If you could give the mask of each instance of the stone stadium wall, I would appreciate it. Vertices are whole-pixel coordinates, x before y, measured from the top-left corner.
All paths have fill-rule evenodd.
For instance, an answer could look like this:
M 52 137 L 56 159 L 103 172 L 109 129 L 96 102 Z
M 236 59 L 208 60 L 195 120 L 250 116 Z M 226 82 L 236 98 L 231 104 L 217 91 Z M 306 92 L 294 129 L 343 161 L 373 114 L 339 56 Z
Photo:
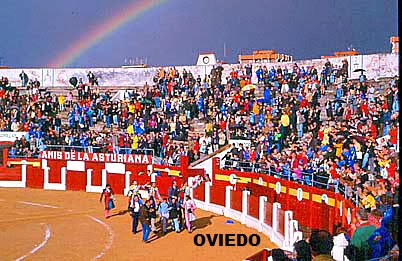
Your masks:
M 86 74 L 91 70 L 98 78 L 99 86 L 142 86 L 147 82 L 152 85 L 153 77 L 159 67 L 151 67 L 149 68 L 62 68 L 58 69 L 46 68 L 24 68 L 0 69 L 0 76 L 7 76 L 13 85 L 17 86 L 21 84 L 19 75 L 23 69 L 30 79 L 38 79 L 43 87 L 58 87 L 69 86 L 69 79 L 74 76 L 78 79 L 82 77 L 85 83 L 87 80 Z M 368 79 L 376 79 L 386 77 L 392 77 L 399 74 L 399 54 L 383 53 L 385 54 L 374 54 L 329 58 L 332 64 L 342 66 L 342 59 L 347 59 L 349 63 L 349 72 L 350 78 L 356 79 L 361 73 L 354 73 L 353 70 L 363 68 Z M 295 62 L 300 66 L 310 66 L 314 65 L 317 69 L 319 73 L 327 60 L 325 59 L 315 59 L 311 60 L 302 60 L 290 62 L 270 63 L 253 63 L 253 74 L 252 81 L 257 83 L 255 72 L 260 65 L 269 67 L 274 66 L 278 66 L 291 68 Z M 192 73 L 196 78 L 199 74 L 202 77 L 212 69 L 212 65 L 208 66 L 175 66 L 181 73 L 184 68 Z M 225 64 L 222 78 L 225 82 L 232 68 L 240 66 L 239 64 Z

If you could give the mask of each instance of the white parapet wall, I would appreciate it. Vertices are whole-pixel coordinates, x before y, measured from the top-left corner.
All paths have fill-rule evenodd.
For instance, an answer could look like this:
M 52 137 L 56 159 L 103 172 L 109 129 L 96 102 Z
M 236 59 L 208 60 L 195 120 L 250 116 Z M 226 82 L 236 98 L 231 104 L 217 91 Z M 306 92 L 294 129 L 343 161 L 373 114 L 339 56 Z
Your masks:
M 6 76 L 15 87 L 21 84 L 19 75 L 23 69 L 30 79 L 38 79 L 43 87 L 52 87 L 57 86 L 61 87 L 70 86 L 69 79 L 72 77 L 87 79 L 88 72 L 91 71 L 96 75 L 101 86 L 141 86 L 145 84 L 153 85 L 153 78 L 160 67 L 153 67 L 149 68 L 63 68 L 59 69 L 45 68 L 39 68 L 35 69 L 31 68 L 1 69 L 0 76 Z M 371 54 L 330 58 L 330 62 L 335 65 L 342 65 L 342 60 L 346 59 L 349 64 L 349 77 L 355 79 L 359 77 L 360 73 L 354 73 L 354 69 L 364 69 L 368 79 L 374 79 L 384 77 L 392 77 L 399 74 L 399 54 L 393 53 L 383 53 L 381 54 Z M 295 62 L 300 66 L 314 66 L 320 72 L 327 59 L 314 59 L 312 60 L 302 60 L 289 62 L 271 63 L 256 63 L 252 64 L 253 75 L 252 80 L 253 84 L 257 82 L 255 71 L 261 66 L 266 66 L 269 68 L 276 66 L 286 67 L 292 69 Z M 210 72 L 214 65 L 201 65 L 199 66 L 175 66 L 180 73 L 185 69 L 196 77 L 199 75 L 202 77 Z M 223 84 L 233 68 L 238 68 L 241 64 L 223 64 L 223 69 L 222 76 Z M 165 66 L 166 69 L 171 66 Z
M 86 185 L 86 192 L 88 192 L 101 193 L 106 186 L 107 182 L 107 173 L 106 169 L 102 169 L 101 180 L 102 178 L 101 185 L 102 186 L 96 186 L 92 185 L 92 177 L 93 169 L 87 169 L 86 176 L 87 180 Z
M 231 198 L 232 186 L 226 186 L 225 191 L 225 206 L 221 206 L 216 204 L 210 203 L 210 197 L 209 193 L 211 184 L 207 182 L 204 183 L 205 189 L 205 201 L 195 200 L 194 198 L 197 208 L 230 218 L 237 221 L 266 235 L 273 242 L 281 248 L 288 251 L 293 251 L 293 244 L 296 240 L 300 240 L 302 237 L 302 232 L 298 231 L 298 222 L 294 220 L 292 211 L 286 211 L 287 214 L 284 218 L 285 228 L 284 235 L 279 234 L 279 210 L 281 207 L 279 203 L 273 203 L 272 216 L 273 226 L 271 227 L 264 222 L 265 214 L 265 203 L 267 200 L 267 196 L 260 196 L 259 203 L 259 217 L 258 219 L 249 215 L 248 210 L 248 199 L 250 192 L 246 190 L 242 190 L 242 212 L 238 211 L 231 208 Z
M 26 186 L 27 168 L 27 163 L 26 161 L 22 161 L 21 168 L 21 180 L 19 181 L 0 181 L 0 187 L 17 188 L 25 188 Z

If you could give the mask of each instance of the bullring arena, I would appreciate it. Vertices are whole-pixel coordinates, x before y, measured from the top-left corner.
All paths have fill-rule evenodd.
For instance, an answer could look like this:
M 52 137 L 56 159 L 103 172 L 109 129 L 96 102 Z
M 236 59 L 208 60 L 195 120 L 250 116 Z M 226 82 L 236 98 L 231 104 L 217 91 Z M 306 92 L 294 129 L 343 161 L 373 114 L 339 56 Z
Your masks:
M 75 191 L 45 191 L 37 189 L 27 189 L 1 188 L 0 193 L 0 210 L 2 214 L 0 221 L 0 251 L 2 260 L 25 260 L 142 260 L 177 260 L 178 255 L 183 260 L 227 260 L 228 247 L 195 246 L 193 242 L 194 233 L 225 233 L 243 233 L 247 235 L 258 233 L 262 240 L 260 246 L 230 247 L 231 260 L 240 260 L 257 251 L 263 246 L 271 248 L 275 246 L 268 238 L 259 233 L 236 222 L 232 224 L 225 224 L 226 217 L 201 210 L 197 211 L 196 229 L 192 235 L 185 232 L 180 234 L 170 233 L 164 236 L 155 237 L 150 239 L 151 243 L 145 245 L 141 243 L 141 233 L 132 236 L 130 229 L 131 219 L 126 212 L 127 199 L 121 195 L 117 197 L 117 208 L 113 211 L 111 219 L 105 220 L 103 214 L 98 194 Z
M 264 248 L 271 249 L 279 246 L 290 251 L 292 243 L 303 236 L 296 217 L 301 219 L 300 225 L 332 230 L 334 221 L 348 225 L 354 208 L 352 204 L 333 192 L 298 184 L 270 176 L 254 173 L 245 173 L 220 169 L 220 161 L 218 157 L 211 157 L 208 161 L 212 168 L 212 182 L 203 182 L 190 191 L 197 205 L 194 233 L 190 234 L 184 231 L 179 234 L 169 233 L 164 236 L 151 237 L 148 244 L 141 244 L 140 234 L 132 235 L 130 229 L 131 220 L 127 213 L 127 198 L 120 194 L 126 194 L 131 180 L 136 180 L 140 185 L 150 181 L 151 177 L 144 173 L 157 171 L 161 174 L 154 177 L 161 195 L 167 195 L 167 189 L 173 180 L 182 183 L 187 175 L 190 184 L 200 177 L 204 170 L 191 168 L 186 164 L 187 158 L 182 155 L 180 167 L 151 164 L 140 164 L 149 160 L 147 155 L 134 155 L 135 163 L 102 162 L 82 161 L 82 159 L 113 160 L 113 158 L 89 153 L 53 152 L 41 154 L 42 159 L 23 160 L 6 174 L 2 175 L 1 187 L 21 187 L 19 188 L 1 188 L 0 193 L 0 203 L 2 214 L 0 225 L 2 229 L 1 253 L 3 258 L 20 260 L 25 259 L 42 260 L 46 258 L 68 260 L 102 259 L 107 260 L 134 260 L 143 256 L 153 260 L 172 260 L 179 255 L 181 260 L 218 260 L 227 257 L 230 250 L 230 260 L 243 260 Z M 210 246 L 194 246 L 193 237 L 197 234 L 259 234 L 261 239 L 260 245 L 253 247 L 249 245 L 240 247 Z M 99 194 L 108 182 L 117 194 L 116 207 L 109 219 L 103 217 L 103 203 L 99 203 Z M 305 208 L 293 208 L 294 211 L 285 211 L 297 204 L 305 206 Z M 234 224 L 226 224 L 227 219 L 234 220 Z M 130 257 L 131 248 L 135 258 Z M 322 213 L 313 217 L 312 213 Z M 176 243 L 179 247 L 172 247 Z

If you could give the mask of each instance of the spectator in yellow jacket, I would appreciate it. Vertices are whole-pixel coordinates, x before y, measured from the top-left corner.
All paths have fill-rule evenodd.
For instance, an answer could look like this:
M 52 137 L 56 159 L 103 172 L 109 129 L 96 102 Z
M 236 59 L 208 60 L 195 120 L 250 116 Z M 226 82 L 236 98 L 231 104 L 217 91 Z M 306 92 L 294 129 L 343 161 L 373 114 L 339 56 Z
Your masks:
M 64 106 L 65 98 L 63 94 L 60 94 L 58 97 L 59 109 L 60 111 L 64 111 Z

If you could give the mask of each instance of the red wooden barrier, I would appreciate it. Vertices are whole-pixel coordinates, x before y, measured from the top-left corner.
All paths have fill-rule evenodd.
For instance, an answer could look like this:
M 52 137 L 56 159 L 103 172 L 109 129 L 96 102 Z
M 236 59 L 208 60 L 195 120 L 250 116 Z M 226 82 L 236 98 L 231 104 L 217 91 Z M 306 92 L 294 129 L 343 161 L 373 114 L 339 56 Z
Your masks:
M 9 181 L 20 181 L 21 179 L 21 166 L 14 166 L 10 168 L 4 167 L 0 167 L 0 180 Z
M 66 189 L 69 190 L 82 190 L 83 185 L 85 188 L 86 184 L 86 172 L 82 171 L 72 171 L 70 170 L 66 172 Z
M 265 214 L 264 223 L 271 227 L 272 227 L 272 214 L 273 204 L 271 202 L 267 201 L 265 204 Z
M 27 168 L 27 177 L 26 182 L 27 180 L 26 186 L 30 188 L 39 188 L 43 189 L 44 179 L 43 171 L 41 168 L 28 165 Z
M 324 229 L 332 233 L 334 232 L 334 225 L 341 224 L 347 228 L 350 226 L 347 221 L 346 217 L 348 208 L 350 208 L 352 220 L 354 217 L 355 206 L 349 200 L 345 200 L 340 194 L 327 190 L 304 185 L 294 182 L 280 179 L 264 174 L 237 171 L 233 170 L 221 170 L 219 167 L 219 160 L 213 159 L 213 174 L 214 184 L 211 188 L 211 201 L 220 202 L 224 205 L 224 199 L 213 199 L 220 196 L 217 190 L 221 192 L 225 191 L 225 186 L 230 185 L 230 175 L 236 175 L 236 190 L 247 188 L 251 190 L 251 194 L 249 197 L 249 215 L 258 218 L 259 204 L 259 196 L 263 195 L 267 197 L 268 201 L 267 206 L 271 206 L 269 203 L 277 202 L 281 204 L 281 216 L 283 211 L 288 210 L 293 211 L 293 218 L 297 220 L 302 225 L 311 228 Z M 236 204 L 234 198 L 235 193 L 232 191 L 232 208 L 238 210 L 242 207 Z M 271 214 L 266 212 L 271 208 L 266 208 L 265 221 L 272 225 Z M 342 217 L 340 214 L 340 202 L 342 202 Z M 300 188 L 301 192 L 298 199 L 297 195 Z M 322 197 L 329 199 L 324 202 Z M 281 222 L 279 226 L 284 226 Z
M 278 202 L 282 205 L 279 214 L 279 231 L 283 234 L 284 230 L 283 215 L 285 210 L 293 210 L 293 217 L 302 225 L 312 228 L 325 229 L 332 233 L 335 225 L 341 225 L 348 229 L 355 219 L 355 207 L 350 200 L 344 199 L 342 195 L 326 190 L 304 185 L 262 174 L 219 169 L 219 159 L 213 158 L 212 184 L 210 188 L 210 202 L 225 207 L 225 199 L 226 185 L 234 186 L 230 182 L 230 174 L 236 174 L 236 190 L 231 191 L 231 208 L 238 211 L 242 211 L 242 189 L 246 188 L 251 191 L 248 200 L 248 214 L 257 219 L 259 218 L 259 204 L 260 196 L 266 196 L 264 223 L 272 227 L 272 202 Z M 156 177 L 157 186 L 161 195 L 166 196 L 172 180 L 176 180 L 180 188 L 188 176 L 204 175 L 204 169 L 188 169 L 186 158 L 181 157 L 181 167 L 168 167 L 171 171 L 166 171 L 167 166 L 156 165 L 152 167 L 160 169 L 160 175 Z M 104 163 L 90 162 L 85 162 L 85 171 L 66 171 L 66 188 L 70 190 L 85 190 L 86 184 L 86 169 L 93 169 L 92 176 L 92 186 L 102 186 L 102 170 L 105 166 Z M 140 184 L 148 183 L 151 179 L 147 174 L 147 164 L 126 164 L 125 170 L 133 172 L 129 180 L 136 180 Z M 42 168 L 27 165 L 27 187 L 38 188 L 43 188 L 44 177 Z M 61 183 L 61 168 L 66 166 L 66 160 L 48 160 L 47 165 L 51 168 L 49 174 L 49 183 Z M 115 174 L 107 173 L 107 182 L 111 184 L 116 193 L 123 193 L 126 183 L 125 174 Z M 0 180 L 21 180 L 21 166 L 17 166 L 7 170 L 7 175 L 0 176 Z M 205 184 L 203 183 L 193 191 L 195 199 L 205 201 Z M 327 204 L 323 200 L 323 193 L 328 199 Z M 350 211 L 350 219 L 346 217 Z
M 231 209 L 237 210 L 237 211 L 241 212 L 242 210 L 242 192 L 237 189 L 235 190 L 237 191 L 232 190 L 231 193 L 231 206 L 230 204 Z
M 254 217 L 254 218 L 259 219 L 259 196 L 256 195 L 251 192 L 250 196 L 248 198 L 248 215 Z

